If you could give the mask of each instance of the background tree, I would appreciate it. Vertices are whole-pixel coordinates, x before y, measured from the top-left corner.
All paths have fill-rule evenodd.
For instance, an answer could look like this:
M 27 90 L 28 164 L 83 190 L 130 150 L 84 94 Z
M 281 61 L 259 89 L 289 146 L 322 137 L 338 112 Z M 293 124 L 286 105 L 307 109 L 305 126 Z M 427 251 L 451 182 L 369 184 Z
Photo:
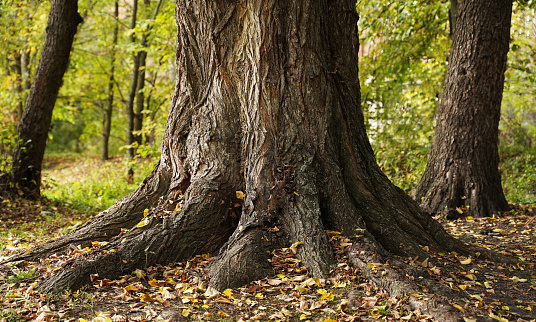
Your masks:
M 97 240 L 110 240 L 109 244 L 74 261 L 39 287 L 44 292 L 65 288 L 77 288 L 88 282 L 90 273 L 105 277 L 122 275 L 136 267 L 186 259 L 196 254 L 221 252 L 210 268 L 211 286 L 221 289 L 243 284 L 269 273 L 266 251 L 282 245 L 297 244 L 297 255 L 313 276 L 327 276 L 334 256 L 325 229 L 335 230 L 349 236 L 364 233 L 364 237 L 354 239 L 356 248 L 353 258 L 385 253 L 384 248 L 398 255 L 428 257 L 420 245 L 427 245 L 436 250 L 465 250 L 456 240 L 447 235 L 440 225 L 419 209 L 416 203 L 387 179 L 377 165 L 367 137 L 359 100 L 357 17 L 354 1 L 339 1 L 335 3 L 301 1 L 285 2 L 245 1 L 238 5 L 231 2 L 200 1 L 187 3 L 177 1 L 178 42 L 177 53 L 179 76 L 162 146 L 162 156 L 158 165 L 137 190 L 88 222 L 62 238 L 40 245 L 20 256 L 28 259 L 63 250 L 71 244 L 83 244 Z
M 423 177 L 412 193 L 426 210 L 436 213 L 446 212 L 450 217 L 456 217 L 462 209 L 474 217 L 490 216 L 499 212 L 508 210 L 509 206 L 503 194 L 499 170 L 498 137 L 498 129 L 507 55 L 509 48 L 512 2 L 507 0 L 495 1 L 465 1 L 459 4 L 457 23 L 454 34 L 442 99 L 437 114 L 433 145 Z
M 102 139 L 101 160 L 107 160 L 109 157 L 109 141 L 111 130 L 112 117 L 114 102 L 115 71 L 116 53 L 116 48 L 118 39 L 119 25 L 119 2 L 120 1 L 116 0 L 114 4 L 114 18 L 117 20 L 113 31 L 112 48 L 110 55 L 111 56 L 110 71 L 108 87 L 108 96 L 107 105 L 104 114 L 102 135 Z
M 77 27 L 83 21 L 78 12 L 77 1 L 69 0 L 54 0 L 51 5 L 45 41 L 39 64 L 28 97 L 18 131 L 19 144 L 15 152 L 12 169 L 9 180 L 11 186 L 21 190 L 29 197 L 40 196 L 41 168 L 53 109 L 64 74 L 68 66 L 71 48 Z

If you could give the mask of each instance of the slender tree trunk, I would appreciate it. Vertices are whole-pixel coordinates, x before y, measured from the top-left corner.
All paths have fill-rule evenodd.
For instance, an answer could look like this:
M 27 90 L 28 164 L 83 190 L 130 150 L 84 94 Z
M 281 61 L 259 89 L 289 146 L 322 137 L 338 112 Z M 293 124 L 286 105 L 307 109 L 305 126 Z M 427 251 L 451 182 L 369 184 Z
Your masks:
M 43 158 L 53 109 L 62 80 L 64 74 L 68 66 L 70 53 L 75 33 L 82 19 L 78 12 L 77 0 L 54 0 L 51 6 L 45 40 L 39 64 L 30 91 L 18 131 L 19 144 L 15 152 L 10 181 L 12 186 L 23 191 L 27 197 L 35 197 L 40 195 L 41 171 L 41 165 Z
M 13 85 L 13 89 L 16 94 L 17 92 L 18 102 L 12 118 L 15 125 L 18 125 L 21 119 L 24 106 L 23 97 L 24 99 L 24 91 L 22 73 L 22 62 L 23 64 L 22 54 L 16 52 L 13 59 L 8 59 L 9 68 L 9 74 L 15 75 L 15 81 Z
M 360 102 L 357 58 L 358 48 L 357 17 L 354 0 L 324 1 L 279 1 L 247 0 L 235 2 L 197 0 L 193 1 L 177 1 L 178 44 L 177 48 L 178 78 L 161 147 L 162 156 L 158 165 L 138 189 L 78 229 L 61 238 L 41 245 L 12 259 L 30 259 L 66 249 L 71 244 L 83 244 L 96 240 L 111 240 L 109 244 L 75 260 L 38 287 L 42 293 L 68 288 L 75 289 L 89 282 L 90 273 L 109 278 L 132 272 L 133 268 L 187 259 L 196 254 L 220 252 L 209 268 L 211 286 L 219 289 L 242 285 L 272 272 L 267 259 L 267 250 L 299 243 L 296 254 L 313 276 L 328 276 L 334 256 L 325 229 L 336 230 L 354 239 L 356 249 L 350 255 L 359 265 L 362 254 L 383 254 L 428 257 L 421 244 L 437 251 L 465 249 L 402 191 L 393 185 L 379 169 L 367 137 Z M 119 236 L 122 227 L 130 230 Z M 101 252 L 113 248 L 115 252 Z
M 499 170 L 498 139 L 498 129 L 507 55 L 509 47 L 512 2 L 508 0 L 480 0 L 460 2 L 443 95 L 438 111 L 433 145 L 425 172 L 413 194 L 424 209 L 436 213 L 445 213 L 452 218 L 456 218 L 463 207 L 466 213 L 476 217 L 490 216 L 499 212 L 509 210 L 509 206 L 503 194 Z
M 118 38 L 119 24 L 118 20 L 119 12 L 119 5 L 118 0 L 116 0 L 114 6 L 114 11 L 115 25 L 113 34 L 112 45 L 111 54 L 110 52 L 111 60 L 110 65 L 111 67 L 108 88 L 108 93 L 107 106 L 105 110 L 103 124 L 102 139 L 101 160 L 108 160 L 109 156 L 109 140 L 111 131 L 111 127 L 113 108 L 114 95 L 115 71 L 116 49 Z
M 142 143 L 142 136 L 140 132 L 143 126 L 143 115 L 145 100 L 144 90 L 145 86 L 146 64 L 147 51 L 141 51 L 138 53 L 139 67 L 138 78 L 137 82 L 136 101 L 136 110 L 134 116 L 134 122 L 133 129 L 136 134 L 134 134 L 134 139 L 140 146 Z
M 134 143 L 134 135 L 133 135 L 135 115 L 134 114 L 134 107 L 136 94 L 139 69 L 139 57 L 137 53 L 133 53 L 133 64 L 130 89 L 128 93 L 128 98 L 126 111 L 127 115 L 127 122 L 126 143 L 128 147 L 127 150 L 127 157 L 129 161 L 134 160 L 135 150 L 132 146 Z M 133 31 L 136 26 L 137 13 L 138 7 L 138 0 L 134 0 L 132 6 L 132 14 L 130 27 L 132 31 L 130 38 L 131 43 L 135 45 L 136 37 Z M 133 182 L 133 170 L 130 165 L 127 174 L 127 182 Z
M 141 46 L 142 50 L 138 53 L 139 65 L 139 71 L 137 83 L 136 100 L 136 109 L 134 123 L 134 131 L 139 133 L 142 129 L 143 125 L 143 121 L 144 115 L 143 115 L 145 100 L 144 90 L 145 86 L 145 81 L 147 57 L 148 38 L 154 22 L 160 10 L 163 0 L 159 0 L 157 3 L 152 17 L 147 17 L 152 22 L 147 29 L 143 34 L 141 40 Z M 134 139 L 138 144 L 142 144 L 142 138 L 141 134 L 134 135 Z M 150 1 L 146 0 L 145 3 L 146 9 L 149 5 Z

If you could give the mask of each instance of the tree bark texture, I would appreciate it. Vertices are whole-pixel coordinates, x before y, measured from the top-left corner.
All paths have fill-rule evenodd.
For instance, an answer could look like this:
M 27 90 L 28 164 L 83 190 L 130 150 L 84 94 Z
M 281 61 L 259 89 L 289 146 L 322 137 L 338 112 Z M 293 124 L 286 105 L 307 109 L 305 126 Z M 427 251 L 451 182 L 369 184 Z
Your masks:
M 41 166 L 45 150 L 52 113 L 59 89 L 62 83 L 63 76 L 68 66 L 70 53 L 77 27 L 83 21 L 78 12 L 77 0 L 54 0 L 51 6 L 43 49 L 36 73 L 25 106 L 24 112 L 18 130 L 18 137 L 20 141 L 15 153 L 10 180 L 14 187 L 20 189 L 29 197 L 40 196 Z
M 438 109 L 433 144 L 425 171 L 413 194 L 425 210 L 436 213 L 446 213 L 451 217 L 456 217 L 458 213 L 457 208 L 469 207 L 466 212 L 475 217 L 491 216 L 501 211 L 507 211 L 509 207 L 502 190 L 499 168 L 498 139 L 498 128 L 507 56 L 509 45 L 512 4 L 510 0 L 476 1 L 463 1 L 459 3 L 458 16 L 449 61 L 442 100 Z
M 363 234 L 373 248 L 386 250 L 398 255 L 428 257 L 419 245 L 428 245 L 435 250 L 462 249 L 461 245 L 452 238 L 411 199 L 391 183 L 378 167 L 366 134 L 360 99 L 357 59 L 358 50 L 357 17 L 354 1 L 216 1 L 177 1 L 176 17 L 178 26 L 177 62 L 178 76 L 161 149 L 162 154 L 159 164 L 138 190 L 80 228 L 62 238 L 37 246 L 31 254 L 24 253 L 12 259 L 30 259 L 91 240 L 110 240 L 109 244 L 75 260 L 39 286 L 42 293 L 64 288 L 77 288 L 89 282 L 89 273 L 110 278 L 129 273 L 135 268 L 184 260 L 201 253 L 219 254 L 209 268 L 212 286 L 219 289 L 242 285 L 271 273 L 266 251 L 297 243 L 297 255 L 313 276 L 327 276 L 334 258 L 325 229 L 340 231 L 347 235 Z M 118 236 L 121 227 L 130 230 Z M 143 219 L 144 207 L 149 211 Z M 101 252 L 113 248 L 115 252 Z
M 118 39 L 119 23 L 118 19 L 119 13 L 119 4 L 118 0 L 116 0 L 114 6 L 114 12 L 115 24 L 112 41 L 112 47 L 110 55 L 111 56 L 110 67 L 110 71 L 108 87 L 108 92 L 107 105 L 104 114 L 102 135 L 101 158 L 102 161 L 108 160 L 109 156 L 109 140 L 111 131 L 111 127 L 113 110 L 114 93 L 115 73 L 116 49 Z

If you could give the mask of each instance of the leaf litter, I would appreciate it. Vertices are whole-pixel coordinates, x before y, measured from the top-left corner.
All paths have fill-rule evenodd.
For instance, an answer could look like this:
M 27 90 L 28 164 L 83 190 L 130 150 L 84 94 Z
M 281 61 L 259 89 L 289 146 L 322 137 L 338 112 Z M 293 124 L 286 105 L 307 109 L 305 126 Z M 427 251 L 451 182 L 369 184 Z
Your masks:
M 243 287 L 219 292 L 209 286 L 205 269 L 213 259 L 208 255 L 199 255 L 185 262 L 139 269 L 116 280 L 103 279 L 97 275 L 91 276 L 92 284 L 83 290 L 52 295 L 39 294 L 34 290 L 40 280 L 58 271 L 66 264 L 86 252 L 103 244 L 97 242 L 86 248 L 75 247 L 66 255 L 55 254 L 36 263 L 22 262 L 0 266 L 0 321 L 7 321 L 144 321 L 187 321 L 196 320 L 247 321 L 369 321 L 377 320 L 396 321 L 434 321 L 433 317 L 424 315 L 418 310 L 412 310 L 408 302 L 409 297 L 426 298 L 417 293 L 394 297 L 370 281 L 349 264 L 345 251 L 352 242 L 337 232 L 327 231 L 337 255 L 337 262 L 329 279 L 321 279 L 311 276 L 295 255 L 299 243 L 271 252 L 270 263 L 277 274 L 251 283 Z M 441 222 L 446 229 L 466 243 L 477 245 L 519 259 L 518 265 L 508 265 L 481 260 L 478 253 L 467 257 L 456 254 L 433 253 L 426 247 L 422 248 L 430 254 L 430 259 L 409 258 L 404 261 L 416 269 L 407 274 L 407 278 L 417 283 L 422 283 L 423 292 L 428 292 L 425 279 L 434 279 L 463 300 L 452 301 L 451 305 L 465 315 L 464 321 L 536 321 L 536 275 L 534 264 L 536 256 L 536 225 L 532 208 L 528 206 L 517 206 L 516 210 L 506 216 L 478 219 L 469 217 L 452 222 Z M 23 241 L 15 242 L 16 236 L 2 237 L 13 248 L 3 248 L 7 254 L 32 246 L 32 242 Z M 368 263 L 373 274 L 382 274 L 382 263 Z M 40 204 L 33 207 L 41 212 L 52 205 Z M 20 208 L 28 209 L 27 201 L 21 201 Z

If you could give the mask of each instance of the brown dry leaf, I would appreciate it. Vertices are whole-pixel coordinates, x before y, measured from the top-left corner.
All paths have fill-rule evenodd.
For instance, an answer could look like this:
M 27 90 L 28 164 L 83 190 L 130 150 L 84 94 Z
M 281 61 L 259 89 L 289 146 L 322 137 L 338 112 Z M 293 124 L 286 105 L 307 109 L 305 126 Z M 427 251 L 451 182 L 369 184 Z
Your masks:
M 136 269 L 133 273 L 137 278 L 141 280 L 141 279 L 145 278 L 146 275 L 144 271 L 140 269 Z
M 362 307 L 365 308 L 371 308 L 375 306 L 378 300 L 378 298 L 374 296 L 375 297 L 363 297 L 362 302 L 363 302 Z
M 279 279 L 268 279 L 267 281 L 269 285 L 273 286 L 277 286 L 283 283 L 283 281 Z

